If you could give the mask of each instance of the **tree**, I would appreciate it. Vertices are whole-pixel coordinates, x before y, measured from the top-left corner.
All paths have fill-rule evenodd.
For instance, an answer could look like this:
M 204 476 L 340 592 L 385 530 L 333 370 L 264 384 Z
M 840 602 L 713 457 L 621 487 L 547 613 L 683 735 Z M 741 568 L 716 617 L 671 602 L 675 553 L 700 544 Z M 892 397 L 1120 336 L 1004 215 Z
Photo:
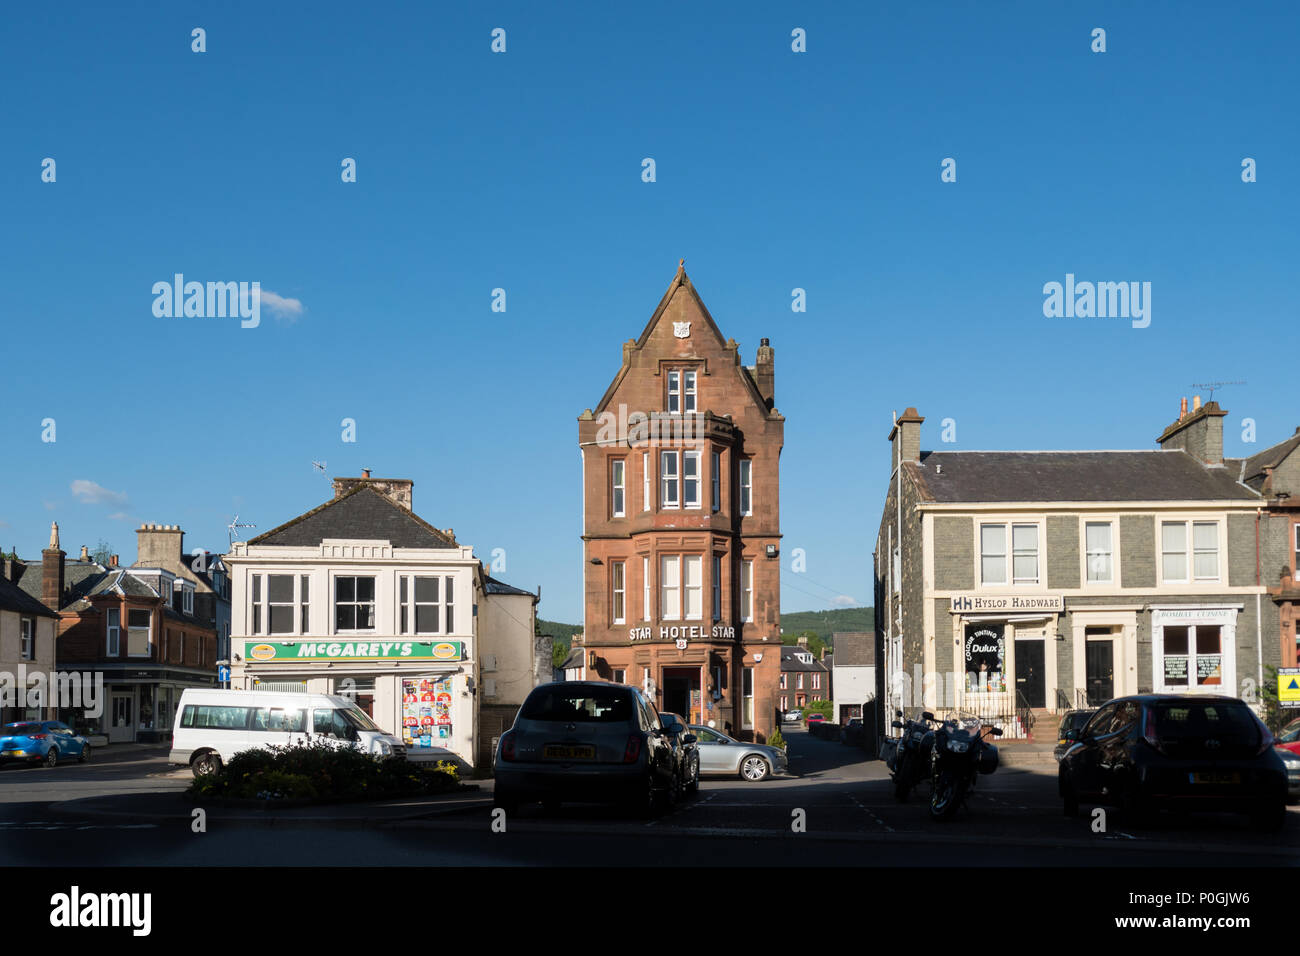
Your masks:
M 107 566 L 111 559 L 113 552 L 111 544 L 101 538 L 96 547 L 91 553 L 91 558 L 99 564 Z

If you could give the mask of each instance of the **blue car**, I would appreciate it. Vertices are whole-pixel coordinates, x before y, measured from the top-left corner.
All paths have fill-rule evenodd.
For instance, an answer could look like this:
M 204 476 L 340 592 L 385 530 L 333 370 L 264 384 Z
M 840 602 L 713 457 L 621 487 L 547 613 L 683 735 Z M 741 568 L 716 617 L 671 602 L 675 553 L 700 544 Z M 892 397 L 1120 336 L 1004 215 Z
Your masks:
M 89 756 L 91 748 L 87 739 L 78 735 L 66 725 L 58 721 L 25 721 L 6 724 L 0 727 L 0 762 L 20 760 L 32 763 L 42 763 L 48 767 L 54 767 L 61 758 L 76 757 L 79 762 L 85 762 Z

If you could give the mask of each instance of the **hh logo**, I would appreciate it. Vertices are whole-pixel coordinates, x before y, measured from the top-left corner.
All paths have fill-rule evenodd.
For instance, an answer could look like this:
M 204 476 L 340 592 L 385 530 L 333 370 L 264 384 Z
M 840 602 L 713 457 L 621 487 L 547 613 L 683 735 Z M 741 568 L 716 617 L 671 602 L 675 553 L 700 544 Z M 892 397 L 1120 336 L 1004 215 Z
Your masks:
M 952 604 L 952 609 L 960 611 L 971 610 L 972 608 L 972 599 L 969 597 L 963 597 L 961 598 L 954 598 Z

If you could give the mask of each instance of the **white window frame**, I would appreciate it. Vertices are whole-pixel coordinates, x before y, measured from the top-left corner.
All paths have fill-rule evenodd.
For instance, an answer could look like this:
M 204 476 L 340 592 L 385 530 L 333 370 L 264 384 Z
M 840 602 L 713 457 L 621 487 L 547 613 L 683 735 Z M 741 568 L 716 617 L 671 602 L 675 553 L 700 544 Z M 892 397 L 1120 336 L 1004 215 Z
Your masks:
M 679 414 L 681 406 L 681 398 L 680 394 L 681 384 L 681 374 L 680 370 L 668 370 L 668 414 Z
M 20 617 L 20 660 L 35 660 L 36 631 L 36 619 L 31 617 Z
M 703 601 L 704 585 L 703 576 L 704 572 L 703 555 L 684 555 L 681 565 L 682 571 L 683 620 L 704 620 L 704 608 Z M 688 571 L 693 566 L 697 572 L 694 584 L 688 583 L 690 579 Z M 691 612 L 692 605 L 695 610 Z
M 697 374 L 695 370 L 682 370 L 682 413 L 687 414 L 692 414 L 696 412 L 697 406 Z
M 660 555 L 659 589 L 660 593 L 660 620 L 680 620 L 682 611 L 681 578 L 681 555 Z M 670 613 L 670 603 L 675 603 L 676 608 L 675 612 Z
M 191 616 L 194 614 L 194 589 L 187 586 L 183 586 L 183 603 L 184 613 Z
M 298 587 L 297 572 L 285 573 L 281 571 L 267 573 L 264 585 L 266 631 L 267 635 L 294 635 L 300 633 L 300 628 L 298 618 Z M 291 582 L 290 595 L 288 601 L 272 602 L 270 596 L 270 577 L 289 577 Z M 270 618 L 272 607 L 290 607 L 290 617 L 288 629 L 281 631 L 272 631 Z
M 1158 548 L 1160 584 L 1184 584 L 1203 585 L 1224 583 L 1224 547 L 1225 543 L 1224 524 L 1222 519 L 1192 516 L 1182 517 L 1163 517 L 1159 519 L 1159 539 Z M 1184 546 L 1182 550 L 1166 550 L 1165 531 L 1167 526 L 1183 526 Z M 1197 526 L 1213 526 L 1215 536 L 1215 546 L 1213 550 L 1197 547 L 1195 535 Z M 1196 575 L 1196 555 L 1208 553 L 1215 554 L 1215 574 L 1211 576 Z M 1165 557 L 1182 554 L 1182 578 L 1165 577 Z
M 1300 582 L 1300 523 L 1294 523 L 1293 528 L 1294 545 L 1293 552 L 1293 576 L 1296 581 Z
M 650 569 L 650 557 L 643 557 L 643 620 L 647 622 L 652 619 L 652 585 Z
M 611 460 L 611 480 L 612 484 L 611 497 L 611 509 L 613 517 L 624 517 L 626 512 L 626 461 L 622 458 Z
M 741 619 L 743 623 L 752 623 L 754 614 L 753 600 L 754 586 L 754 564 L 752 560 L 742 562 L 741 587 Z
M 681 508 L 688 510 L 700 510 L 702 506 L 701 492 L 702 488 L 702 476 L 701 472 L 702 456 L 700 450 L 686 450 L 681 453 Z M 689 487 L 694 489 L 694 503 L 688 503 Z M 688 462 L 693 463 L 694 475 L 688 476 Z
M 815 672 L 811 676 L 811 690 L 820 690 L 820 674 Z
M 127 608 L 127 625 L 125 629 L 127 637 L 127 657 L 144 659 L 152 656 L 153 645 L 152 638 L 153 613 L 143 608 Z M 143 653 L 131 653 L 131 632 L 140 632 L 142 629 L 146 635 L 145 649 Z M 132 610 L 145 612 L 149 617 L 149 624 L 144 628 L 130 627 L 130 615 Z
M 755 680 L 753 667 L 743 667 L 742 672 L 742 727 L 746 729 L 752 729 L 754 725 L 755 695 Z
M 626 561 L 610 561 L 610 571 L 612 594 L 611 609 L 613 624 L 624 624 L 626 620 Z
M 643 452 L 642 456 L 643 474 L 643 511 L 648 512 L 652 509 L 652 496 L 651 492 L 652 484 L 652 471 L 650 463 L 651 457 L 649 452 Z
M 678 451 L 661 451 L 660 459 L 661 508 L 666 509 L 680 509 L 680 474 L 678 469 L 679 455 Z M 669 492 L 670 488 L 672 492 L 672 497 L 669 501 Z
M 739 486 L 738 513 L 743 516 L 753 515 L 753 507 L 752 459 L 740 459 L 738 463 L 738 480 Z
M 106 621 L 106 656 L 115 658 L 121 655 L 121 615 L 120 608 L 107 608 Z M 113 624 L 115 619 L 117 623 Z
M 1043 526 L 1041 521 L 1017 520 L 1013 518 L 979 519 L 975 525 L 975 561 L 976 579 L 981 587 L 1017 587 L 1040 588 L 1044 585 L 1043 562 Z M 1034 558 L 1035 574 L 1033 578 L 1016 576 L 1015 557 L 1032 554 Z M 985 528 L 1000 528 L 1002 533 L 1003 543 L 1001 552 L 985 550 L 984 533 Z M 1034 549 L 1017 551 L 1015 543 L 1016 528 L 1033 530 Z M 985 558 L 1000 559 L 1002 575 L 1000 580 L 992 580 L 985 577 Z
M 1116 532 L 1116 522 L 1112 519 L 1106 518 L 1094 519 L 1084 518 L 1082 532 L 1083 554 L 1083 583 L 1087 586 L 1113 586 L 1117 579 L 1116 550 L 1115 546 Z M 1102 527 L 1106 528 L 1107 546 L 1105 550 L 1090 548 L 1088 541 L 1088 529 L 1092 527 Z M 1107 560 L 1109 574 L 1105 577 L 1092 577 L 1092 560 L 1103 555 Z
M 377 634 L 379 630 L 379 576 L 373 573 L 349 572 L 331 575 L 330 584 L 330 633 L 344 635 L 362 635 Z M 342 629 L 338 628 L 338 587 L 339 581 L 347 578 L 357 579 L 364 578 L 374 579 L 375 586 L 373 602 L 365 602 L 356 600 L 341 602 L 346 604 L 363 606 L 367 603 L 373 603 L 375 610 L 375 625 L 369 628 Z M 414 620 L 408 619 L 409 626 L 414 628 Z

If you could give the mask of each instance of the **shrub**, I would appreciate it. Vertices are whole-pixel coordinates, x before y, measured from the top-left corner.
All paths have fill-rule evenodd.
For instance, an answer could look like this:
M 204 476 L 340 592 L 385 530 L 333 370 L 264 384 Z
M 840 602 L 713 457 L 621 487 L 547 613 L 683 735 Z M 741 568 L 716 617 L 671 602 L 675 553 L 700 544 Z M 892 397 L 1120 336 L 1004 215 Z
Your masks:
M 218 773 L 194 781 L 189 790 L 191 796 L 273 800 L 280 799 L 307 799 L 340 800 L 443 793 L 458 788 L 458 775 L 455 763 L 416 764 L 399 757 L 374 758 L 356 749 L 335 747 L 318 739 L 304 744 L 253 749 L 238 753 Z
M 785 750 L 787 746 L 786 742 L 778 727 L 772 733 L 769 737 L 767 743 L 770 746 Z

